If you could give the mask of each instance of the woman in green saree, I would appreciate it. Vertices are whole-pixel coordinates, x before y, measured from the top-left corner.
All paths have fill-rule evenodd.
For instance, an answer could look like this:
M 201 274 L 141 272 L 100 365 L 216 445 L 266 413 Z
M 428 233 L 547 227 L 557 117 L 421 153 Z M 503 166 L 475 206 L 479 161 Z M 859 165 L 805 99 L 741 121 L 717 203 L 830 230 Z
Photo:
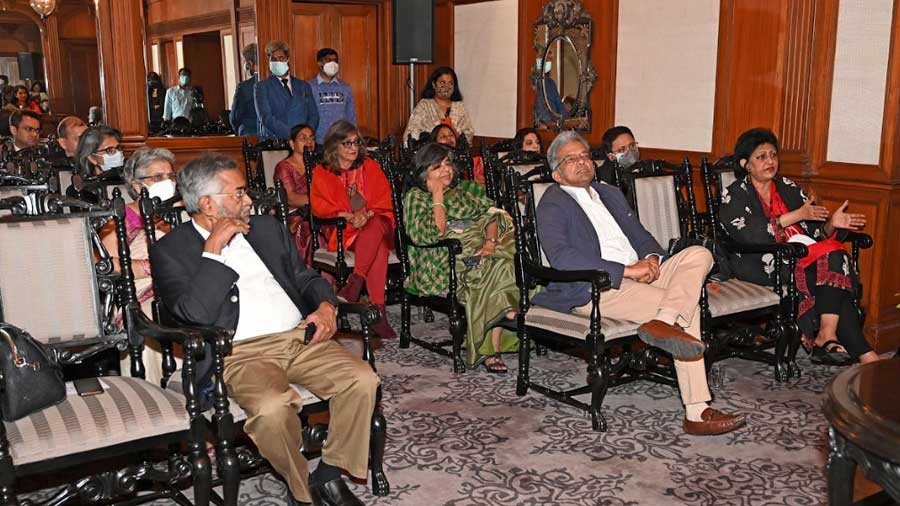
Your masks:
M 473 367 L 483 360 L 487 370 L 492 373 L 504 373 L 509 371 L 500 356 L 500 352 L 512 352 L 518 349 L 518 340 L 514 334 L 495 325 L 505 318 L 513 319 L 520 295 L 515 282 L 514 259 L 515 249 L 512 220 L 506 212 L 493 206 L 480 185 L 473 181 L 460 180 L 449 157 L 451 151 L 445 146 L 431 142 L 419 149 L 414 158 L 409 190 L 404 197 L 404 210 L 407 235 L 416 243 L 425 244 L 448 238 L 460 239 L 464 252 L 457 257 L 458 295 L 465 308 L 467 321 L 466 349 L 468 366 Z M 409 252 L 411 270 L 406 287 L 420 295 L 436 295 L 446 291 L 449 280 L 449 269 L 445 252 L 441 250 L 412 248 Z

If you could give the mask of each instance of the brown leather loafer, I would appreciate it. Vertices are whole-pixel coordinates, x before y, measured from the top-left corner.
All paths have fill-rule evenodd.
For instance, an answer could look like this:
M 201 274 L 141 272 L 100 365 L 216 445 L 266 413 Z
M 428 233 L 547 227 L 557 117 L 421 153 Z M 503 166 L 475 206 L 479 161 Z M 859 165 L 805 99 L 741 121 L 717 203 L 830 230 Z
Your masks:
M 671 325 L 655 319 L 641 325 L 638 329 L 638 335 L 643 342 L 668 352 L 676 359 L 686 361 L 693 361 L 701 359 L 706 348 L 703 342 L 687 333 L 677 325 Z
M 746 424 L 746 419 L 744 415 L 730 415 L 716 410 L 710 407 L 704 410 L 701 414 L 702 421 L 696 422 L 685 419 L 683 425 L 685 433 L 700 436 L 726 434 Z

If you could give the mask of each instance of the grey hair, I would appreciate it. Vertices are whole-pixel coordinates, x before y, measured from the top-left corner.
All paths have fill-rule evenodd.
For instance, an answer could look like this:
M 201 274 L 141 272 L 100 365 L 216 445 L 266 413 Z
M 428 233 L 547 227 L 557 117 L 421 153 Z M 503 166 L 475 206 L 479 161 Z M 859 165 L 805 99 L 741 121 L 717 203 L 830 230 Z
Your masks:
M 266 46 L 265 51 L 267 58 L 271 58 L 272 54 L 277 51 L 283 51 L 286 57 L 290 55 L 290 48 L 288 44 L 284 41 L 280 40 L 274 40 L 269 42 Z
M 224 171 L 238 169 L 238 165 L 232 158 L 224 156 L 207 154 L 194 159 L 185 166 L 178 174 L 178 181 L 177 186 L 187 211 L 192 216 L 200 213 L 199 200 L 203 197 L 222 192 L 224 185 L 219 176 Z
M 561 162 L 558 158 L 558 151 L 565 145 L 574 141 L 580 142 L 589 152 L 590 146 L 586 140 L 573 130 L 567 130 L 560 133 L 553 141 L 548 149 L 547 154 L 548 161 L 551 168 L 554 171 L 558 170 Z
M 242 49 L 241 53 L 244 60 L 254 65 L 258 64 L 257 51 L 257 43 L 252 43 L 247 45 Z
M 143 147 L 134 151 L 124 166 L 122 173 L 122 177 L 126 185 L 126 190 L 133 200 L 139 198 L 139 193 L 133 188 L 132 184 L 136 181 L 140 182 L 140 178 L 145 175 L 145 170 L 149 165 L 158 161 L 167 161 L 174 170 L 175 164 L 175 157 L 172 152 L 164 148 Z

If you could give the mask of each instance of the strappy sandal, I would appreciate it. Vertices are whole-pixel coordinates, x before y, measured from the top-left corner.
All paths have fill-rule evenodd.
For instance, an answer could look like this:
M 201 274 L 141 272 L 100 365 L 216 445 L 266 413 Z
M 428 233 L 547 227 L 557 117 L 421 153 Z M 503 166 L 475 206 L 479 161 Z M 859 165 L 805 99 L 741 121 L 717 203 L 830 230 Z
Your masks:
M 834 366 L 845 366 L 856 362 L 846 351 L 842 345 L 837 340 L 829 340 L 821 345 L 814 345 L 812 349 L 810 359 L 812 363 L 816 364 Z
M 499 353 L 495 353 L 489 357 L 484 361 L 484 366 L 487 372 L 494 374 L 506 374 L 509 370 L 505 363 L 503 361 Z

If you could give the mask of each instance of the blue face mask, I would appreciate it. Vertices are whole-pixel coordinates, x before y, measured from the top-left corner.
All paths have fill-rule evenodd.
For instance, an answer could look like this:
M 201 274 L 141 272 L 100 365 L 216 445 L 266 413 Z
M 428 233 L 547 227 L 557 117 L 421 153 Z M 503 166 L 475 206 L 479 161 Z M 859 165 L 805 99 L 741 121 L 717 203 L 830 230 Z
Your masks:
M 189 82 L 190 78 L 191 77 L 182 75 L 182 76 L 179 77 L 179 82 L 182 86 L 186 86 Z
M 289 67 L 287 62 L 281 62 L 273 61 L 269 63 L 269 68 L 272 73 L 278 77 L 282 77 L 288 73 Z

